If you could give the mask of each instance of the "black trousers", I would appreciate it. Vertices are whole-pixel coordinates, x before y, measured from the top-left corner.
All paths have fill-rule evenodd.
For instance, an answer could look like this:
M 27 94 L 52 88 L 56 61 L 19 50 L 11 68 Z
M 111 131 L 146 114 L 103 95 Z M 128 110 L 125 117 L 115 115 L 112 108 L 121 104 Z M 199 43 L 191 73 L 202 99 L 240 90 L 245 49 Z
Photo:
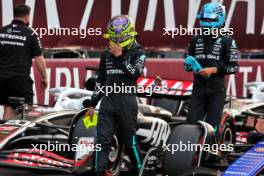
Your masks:
M 8 97 L 18 97 L 25 98 L 25 102 L 31 104 L 33 103 L 33 86 L 32 88 L 33 83 L 32 79 L 28 76 L 29 77 L 18 77 L 4 78 L 0 78 L 0 104 L 2 105 L 6 105 L 10 106 L 15 109 L 16 107 L 16 105 L 8 102 Z
M 192 93 L 189 112 L 187 118 L 187 123 L 195 123 L 200 120 L 203 120 L 210 124 L 215 128 L 218 128 L 223 112 L 226 96 L 226 89 L 224 85 L 202 86 L 196 86 L 194 85 L 193 91 Z
M 97 152 L 96 153 L 96 158 L 95 169 L 98 176 L 100 173 L 104 173 L 108 166 L 108 157 L 110 150 L 111 143 L 113 139 L 113 135 L 118 127 L 119 135 L 125 146 L 126 150 L 133 165 L 132 170 L 135 174 L 138 174 L 141 167 L 141 158 L 136 140 L 136 135 L 137 117 L 138 111 L 136 97 L 137 96 L 133 95 L 115 94 L 115 95 L 104 96 L 101 103 L 99 112 L 97 130 L 97 143 L 101 145 L 102 150 Z

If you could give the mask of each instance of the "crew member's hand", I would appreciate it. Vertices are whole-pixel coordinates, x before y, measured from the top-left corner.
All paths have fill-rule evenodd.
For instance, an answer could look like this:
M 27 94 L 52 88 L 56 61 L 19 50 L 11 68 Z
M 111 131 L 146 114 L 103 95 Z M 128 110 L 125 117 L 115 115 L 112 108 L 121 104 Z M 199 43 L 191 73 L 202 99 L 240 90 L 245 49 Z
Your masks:
M 118 44 L 114 44 L 116 45 L 109 45 L 109 49 L 110 53 L 114 55 L 116 57 L 118 57 L 122 55 L 122 52 L 123 48 Z
M 93 107 L 89 107 L 86 113 L 86 116 L 88 116 L 92 117 L 94 114 L 95 108 Z
M 41 81 L 41 86 L 45 89 L 47 87 L 48 83 L 47 78 L 42 78 Z
M 217 73 L 217 68 L 215 67 L 209 67 L 202 69 L 199 73 L 198 71 L 199 75 L 200 75 L 204 77 L 209 77 L 213 74 Z

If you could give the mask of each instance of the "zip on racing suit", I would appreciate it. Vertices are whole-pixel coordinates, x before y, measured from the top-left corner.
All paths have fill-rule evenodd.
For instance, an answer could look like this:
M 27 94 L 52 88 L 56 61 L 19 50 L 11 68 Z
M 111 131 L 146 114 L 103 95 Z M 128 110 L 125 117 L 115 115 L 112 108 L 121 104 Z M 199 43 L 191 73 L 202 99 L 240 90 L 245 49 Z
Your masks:
M 225 75 L 232 74 L 236 73 L 238 69 L 238 65 L 237 60 L 238 59 L 237 48 L 235 40 L 228 36 L 220 35 L 217 37 L 199 35 L 192 38 L 189 47 L 189 55 L 195 57 L 198 62 L 203 68 L 210 67 L 217 67 L 217 73 L 212 75 L 208 78 L 203 77 L 198 74 L 194 74 L 193 90 L 191 98 L 190 107 L 187 119 L 187 123 L 194 123 L 200 120 L 204 120 L 213 126 L 216 130 L 220 122 L 225 102 L 226 94 L 225 79 Z
M 95 107 L 99 100 L 102 98 L 99 111 L 99 118 L 97 128 L 97 143 L 101 144 L 102 150 L 96 153 L 96 163 L 95 165 L 96 173 L 104 173 L 107 168 L 108 162 L 108 158 L 110 147 L 116 128 L 118 128 L 121 139 L 125 146 L 132 164 L 133 166 L 132 173 L 138 174 L 141 167 L 141 158 L 136 141 L 136 131 L 138 107 L 135 92 L 131 92 L 109 93 L 107 96 L 107 87 L 120 87 L 131 86 L 136 88 L 136 82 L 138 78 L 142 73 L 146 56 L 140 45 L 135 42 L 129 50 L 123 50 L 123 55 L 116 58 L 107 50 L 102 53 L 100 61 L 98 79 L 96 85 L 96 89 L 92 96 L 91 102 L 91 106 Z

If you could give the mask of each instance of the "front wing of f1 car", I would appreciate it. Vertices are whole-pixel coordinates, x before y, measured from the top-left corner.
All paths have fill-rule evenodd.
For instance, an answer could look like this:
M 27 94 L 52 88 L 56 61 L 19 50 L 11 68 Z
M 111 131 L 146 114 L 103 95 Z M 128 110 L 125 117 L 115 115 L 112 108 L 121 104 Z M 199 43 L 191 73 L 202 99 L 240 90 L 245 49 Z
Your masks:
M 238 159 L 230 165 L 227 169 L 223 174 L 223 176 L 240 176 L 238 175 L 245 176 L 255 176 L 259 174 L 264 168 L 264 140 L 261 141 L 252 147 Z

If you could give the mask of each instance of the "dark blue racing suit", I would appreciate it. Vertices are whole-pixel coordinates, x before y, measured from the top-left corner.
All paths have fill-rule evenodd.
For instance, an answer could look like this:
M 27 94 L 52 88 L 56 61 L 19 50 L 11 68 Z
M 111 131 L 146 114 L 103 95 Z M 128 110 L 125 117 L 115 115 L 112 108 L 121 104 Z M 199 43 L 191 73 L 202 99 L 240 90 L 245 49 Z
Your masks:
M 102 174 L 103 176 L 108 164 L 108 157 L 112 140 L 116 129 L 118 128 L 121 139 L 124 144 L 129 155 L 130 160 L 133 165 L 132 169 L 134 174 L 137 175 L 141 167 L 141 158 L 136 140 L 136 131 L 138 108 L 135 92 L 130 92 L 110 93 L 106 96 L 106 92 L 101 91 L 102 90 L 106 91 L 106 86 L 107 87 L 111 87 L 118 86 L 123 87 L 128 86 L 135 87 L 137 79 L 143 72 L 144 65 L 146 56 L 140 45 L 136 43 L 128 50 L 123 50 L 123 55 L 117 58 L 115 57 L 107 50 L 102 53 L 100 61 L 98 79 L 96 85 L 96 90 L 95 90 L 91 100 L 91 104 L 94 108 L 102 96 L 99 112 L 99 117 L 97 129 L 97 143 L 102 145 L 102 150 L 96 153 L 96 172 L 98 175 Z M 102 89 L 103 85 L 105 88 Z
M 223 36 L 221 35 L 216 38 L 209 36 L 204 36 L 201 35 L 192 37 L 189 47 L 189 55 L 194 56 L 203 68 L 210 67 L 217 67 L 217 73 L 212 75 L 208 78 L 203 77 L 198 74 L 194 74 L 193 88 L 187 122 L 194 123 L 200 120 L 204 120 L 216 128 L 218 127 L 223 112 L 223 108 L 225 103 L 226 96 L 225 75 L 232 74 L 236 73 L 238 69 L 238 65 L 237 60 L 238 59 L 237 48 L 235 40 L 228 36 Z

